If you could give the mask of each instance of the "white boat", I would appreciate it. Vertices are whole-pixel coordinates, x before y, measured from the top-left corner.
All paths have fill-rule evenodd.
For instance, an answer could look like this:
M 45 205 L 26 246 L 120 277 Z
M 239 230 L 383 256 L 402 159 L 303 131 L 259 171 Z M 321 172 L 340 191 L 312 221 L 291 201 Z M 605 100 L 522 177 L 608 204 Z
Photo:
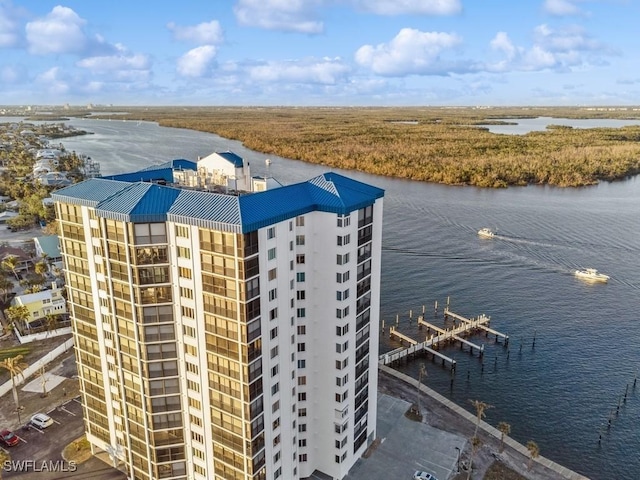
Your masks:
M 266 158 L 265 163 L 267 166 L 271 165 L 272 162 L 271 159 L 267 159 Z
M 585 268 L 587 269 L 579 270 L 575 270 L 575 276 L 579 278 L 592 281 L 602 282 L 606 282 L 611 278 L 605 274 L 599 273 L 595 268 Z
M 480 237 L 488 238 L 492 238 L 496 235 L 495 234 L 491 229 L 487 228 L 482 228 L 477 232 Z

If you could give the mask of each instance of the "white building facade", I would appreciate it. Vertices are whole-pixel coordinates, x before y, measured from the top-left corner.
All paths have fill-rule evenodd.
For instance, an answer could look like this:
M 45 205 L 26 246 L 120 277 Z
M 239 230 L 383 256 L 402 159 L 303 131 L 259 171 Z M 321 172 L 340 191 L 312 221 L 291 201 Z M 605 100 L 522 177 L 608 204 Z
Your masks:
M 330 172 L 306 182 L 257 193 L 235 196 L 143 182 L 91 179 L 53 193 L 61 229 L 61 243 L 74 331 L 87 437 L 95 450 L 112 451 L 134 479 L 300 479 L 317 471 L 341 480 L 375 437 L 383 190 Z

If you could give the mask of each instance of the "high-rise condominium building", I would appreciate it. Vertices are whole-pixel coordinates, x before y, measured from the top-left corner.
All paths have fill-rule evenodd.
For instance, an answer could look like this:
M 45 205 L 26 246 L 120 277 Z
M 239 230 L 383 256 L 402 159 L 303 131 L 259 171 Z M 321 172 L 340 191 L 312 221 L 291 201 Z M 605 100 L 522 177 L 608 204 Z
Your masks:
M 188 161 L 174 161 L 157 168 L 109 178 L 93 178 L 57 191 L 55 197 L 87 436 L 94 450 L 107 450 L 134 479 L 299 479 L 318 471 L 338 480 L 342 478 L 375 437 L 381 243 L 383 190 L 330 172 L 299 184 L 268 189 L 263 180 L 258 193 L 213 193 L 204 167 Z M 175 182 L 189 177 L 188 188 Z M 239 156 L 225 152 L 237 165 Z

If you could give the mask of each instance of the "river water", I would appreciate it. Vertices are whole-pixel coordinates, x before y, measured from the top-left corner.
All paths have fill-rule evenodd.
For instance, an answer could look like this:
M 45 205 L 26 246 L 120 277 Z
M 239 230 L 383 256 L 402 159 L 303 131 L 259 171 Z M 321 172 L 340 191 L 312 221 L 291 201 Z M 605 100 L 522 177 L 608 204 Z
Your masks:
M 457 373 L 453 376 L 437 363 L 422 359 L 398 368 L 416 377 L 422 362 L 427 368 L 426 384 L 471 411 L 470 399 L 490 403 L 485 420 L 494 425 L 503 420 L 511 425 L 511 436 L 522 443 L 532 440 L 539 444 L 540 454 L 594 479 L 636 479 L 640 470 L 640 385 L 632 387 L 640 362 L 640 178 L 583 188 L 519 187 L 498 190 L 445 186 L 382 177 L 353 172 L 340 172 L 385 189 L 382 270 L 381 314 L 388 326 L 400 315 L 398 330 L 416 338 L 427 335 L 408 320 L 409 309 L 416 314 L 425 304 L 427 320 L 443 326 L 442 307 L 449 297 L 451 310 L 468 317 L 484 313 L 492 317 L 491 327 L 510 335 L 509 349 L 482 335 L 469 339 L 486 347 L 483 360 L 453 346 L 442 352 L 458 360 Z M 176 158 L 195 160 L 214 151 L 232 150 L 250 162 L 253 175 L 272 175 L 284 183 L 302 181 L 326 171 L 326 167 L 271 156 L 272 165 L 265 166 L 266 155 L 245 149 L 240 143 L 209 134 L 161 127 L 147 122 L 78 119 L 67 123 L 95 134 L 63 139 L 66 148 L 88 155 L 101 163 L 103 175 L 131 171 Z M 592 266 L 612 277 L 608 284 L 590 284 L 573 277 L 574 269 Z M 381 353 L 400 346 L 385 334 L 380 337 Z M 497 229 L 497 238 L 480 239 L 475 232 L 482 227 Z M 433 309 L 436 300 L 440 306 L 437 318 Z

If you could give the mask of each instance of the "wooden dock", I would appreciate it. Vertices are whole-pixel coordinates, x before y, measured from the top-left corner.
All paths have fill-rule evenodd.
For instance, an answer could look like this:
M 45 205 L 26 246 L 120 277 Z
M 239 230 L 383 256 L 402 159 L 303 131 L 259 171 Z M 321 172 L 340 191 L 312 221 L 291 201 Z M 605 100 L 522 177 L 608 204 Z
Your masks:
M 496 342 L 499 338 L 503 340 L 505 346 L 508 345 L 509 340 L 509 336 L 493 329 L 489 327 L 490 318 L 483 314 L 475 319 L 468 319 L 451 311 L 447 306 L 444 311 L 445 321 L 449 316 L 460 321 L 467 324 L 472 324 L 476 328 L 484 330 L 488 336 L 489 332 L 490 333 L 496 336 Z
M 405 360 L 407 361 L 420 353 L 432 354 L 434 360 L 438 357 L 444 367 L 447 363 L 453 372 L 456 366 L 455 360 L 437 351 L 440 346 L 459 341 L 461 349 L 468 345 L 470 354 L 477 352 L 480 358 L 484 355 L 484 345 L 478 345 L 462 337 L 483 330 L 487 336 L 491 334 L 495 335 L 496 341 L 501 338 L 506 348 L 508 344 L 509 336 L 489 327 L 490 317 L 483 314 L 476 318 L 470 319 L 451 311 L 447 305 L 444 311 L 444 319 L 452 318 L 454 322 L 453 327 L 447 329 L 435 325 L 424 320 L 424 306 L 423 314 L 417 317 L 418 327 L 425 327 L 430 331 L 436 332 L 421 342 L 410 337 L 398 331 L 399 317 L 396 317 L 396 326 L 389 326 L 389 335 L 397 339 L 402 343 L 408 343 L 409 347 L 400 347 L 379 356 L 379 363 L 386 365 Z M 412 318 L 412 312 L 409 313 L 409 322 Z M 456 320 L 459 322 L 456 326 Z

